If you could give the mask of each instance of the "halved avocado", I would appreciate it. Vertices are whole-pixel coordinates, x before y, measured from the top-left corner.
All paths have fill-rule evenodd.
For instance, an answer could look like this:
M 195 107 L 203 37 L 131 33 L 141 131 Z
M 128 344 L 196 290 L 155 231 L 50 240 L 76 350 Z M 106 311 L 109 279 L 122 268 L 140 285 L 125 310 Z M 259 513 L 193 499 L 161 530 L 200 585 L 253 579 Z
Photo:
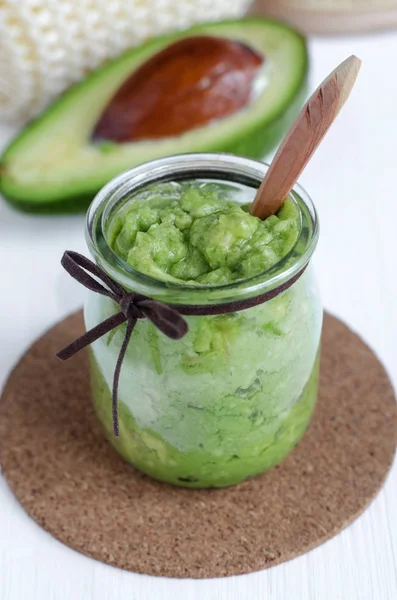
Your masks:
M 89 76 L 86 80 L 71 89 L 38 118 L 25 128 L 9 145 L 0 160 L 0 192 L 14 205 L 24 210 L 46 212 L 83 210 L 102 186 L 118 173 L 140 163 L 162 156 L 186 152 L 215 151 L 230 152 L 256 158 L 262 157 L 275 146 L 300 107 L 304 91 L 307 71 L 307 53 L 305 41 L 297 32 L 279 22 L 258 18 L 199 25 L 182 33 L 160 37 L 126 53 Z M 135 141 L 121 142 L 98 140 L 94 133 L 103 113 L 122 86 L 136 70 L 152 57 L 177 40 L 196 35 L 224 38 L 242 43 L 263 56 L 264 87 L 247 106 L 233 114 L 175 136 Z

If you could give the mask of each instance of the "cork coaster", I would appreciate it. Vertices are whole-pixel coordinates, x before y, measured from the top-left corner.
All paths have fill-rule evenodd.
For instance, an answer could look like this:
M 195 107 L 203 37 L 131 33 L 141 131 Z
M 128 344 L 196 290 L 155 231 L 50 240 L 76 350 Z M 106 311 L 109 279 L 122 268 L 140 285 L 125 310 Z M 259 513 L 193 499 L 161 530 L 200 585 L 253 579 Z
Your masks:
M 371 350 L 341 322 L 326 314 L 324 322 L 320 396 L 311 426 L 300 444 L 282 464 L 268 473 L 232 488 L 220 490 L 185 490 L 158 483 L 137 472 L 123 461 L 103 438 L 91 410 L 86 356 L 81 355 L 62 365 L 54 353 L 82 331 L 82 315 L 78 313 L 56 325 L 31 347 L 10 376 L 0 402 L 0 458 L 3 472 L 11 488 L 24 508 L 40 525 L 65 544 L 100 561 L 135 572 L 161 576 L 202 578 L 241 574 L 269 567 L 304 553 L 332 537 L 362 513 L 381 487 L 393 459 L 397 438 L 397 413 L 394 393 L 385 371 Z

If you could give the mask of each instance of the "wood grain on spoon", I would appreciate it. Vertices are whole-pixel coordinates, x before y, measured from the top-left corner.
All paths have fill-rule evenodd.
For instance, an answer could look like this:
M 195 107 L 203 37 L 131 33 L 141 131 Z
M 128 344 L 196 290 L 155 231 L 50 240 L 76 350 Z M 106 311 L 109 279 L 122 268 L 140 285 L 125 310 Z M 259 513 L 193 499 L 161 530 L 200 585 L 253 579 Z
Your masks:
M 351 56 L 335 69 L 324 81 L 309 99 L 295 122 L 286 136 L 270 166 L 250 208 L 251 214 L 263 219 L 277 212 L 330 127 L 349 96 L 358 74 L 362 62 L 356 56 Z

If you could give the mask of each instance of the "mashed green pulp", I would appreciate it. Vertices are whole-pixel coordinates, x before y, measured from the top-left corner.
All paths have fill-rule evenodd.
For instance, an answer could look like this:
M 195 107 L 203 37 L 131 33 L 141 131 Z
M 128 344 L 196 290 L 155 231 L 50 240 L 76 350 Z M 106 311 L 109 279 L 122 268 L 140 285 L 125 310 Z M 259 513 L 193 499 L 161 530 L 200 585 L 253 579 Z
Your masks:
M 118 390 L 120 437 L 113 436 L 111 389 L 114 373 L 127 326 L 123 324 L 92 344 L 91 367 L 93 406 L 109 441 L 128 462 L 154 478 L 180 486 L 199 488 L 230 486 L 269 469 L 282 460 L 300 440 L 308 425 L 316 402 L 319 365 L 319 347 L 322 313 L 315 285 L 309 268 L 290 288 L 268 301 L 234 313 L 185 317 L 190 329 L 181 340 L 173 340 L 163 334 L 147 319 L 139 319 L 125 353 Z M 187 181 L 180 183 L 164 183 L 150 186 L 137 193 L 113 219 L 108 232 L 108 242 L 116 253 L 136 270 L 164 281 L 188 282 L 194 285 L 228 283 L 258 274 L 274 265 L 292 249 L 305 225 L 304 214 L 293 200 L 287 200 L 277 215 L 262 221 L 250 215 L 238 200 L 250 201 L 243 190 L 225 184 Z M 85 314 L 87 330 L 110 317 L 120 309 L 111 298 L 92 293 Z
M 249 214 L 242 205 L 230 198 L 221 187 L 211 183 L 183 182 L 173 184 L 165 183 L 152 186 L 137 194 L 134 199 L 114 220 L 110 228 L 108 238 L 112 249 L 132 267 L 141 272 L 161 280 L 199 284 L 223 284 L 257 275 L 274 265 L 292 249 L 298 237 L 300 224 L 298 208 L 292 200 L 288 199 L 277 214 L 263 221 Z

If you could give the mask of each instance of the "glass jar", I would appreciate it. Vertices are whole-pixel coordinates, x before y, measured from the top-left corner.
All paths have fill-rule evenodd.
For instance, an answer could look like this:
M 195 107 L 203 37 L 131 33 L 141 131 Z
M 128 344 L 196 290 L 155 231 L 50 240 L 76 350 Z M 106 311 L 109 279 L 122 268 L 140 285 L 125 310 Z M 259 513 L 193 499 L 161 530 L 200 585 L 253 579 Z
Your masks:
M 138 469 L 155 478 L 175 485 L 198 488 L 230 486 L 268 470 L 281 461 L 298 444 L 310 421 L 317 397 L 322 309 L 318 292 L 309 262 L 318 240 L 318 225 L 315 209 L 304 190 L 297 185 L 290 194 L 300 213 L 300 232 L 294 247 L 284 258 L 267 271 L 246 280 L 220 285 L 197 286 L 160 281 L 136 271 L 115 254 L 108 244 L 106 237 L 109 225 L 117 211 L 128 202 L 132 202 L 131 193 L 152 182 L 188 179 L 207 180 L 235 186 L 239 191 L 235 198 L 253 197 L 268 168 L 264 163 L 226 154 L 188 154 L 160 159 L 134 168 L 115 178 L 99 192 L 88 211 L 87 226 L 87 241 L 94 259 L 110 276 L 125 288 L 170 304 L 220 306 L 231 301 L 252 299 L 286 284 L 306 267 L 302 275 L 287 289 L 268 301 L 237 312 L 208 316 L 186 316 L 190 331 L 179 341 L 168 339 L 147 320 L 139 320 L 132 335 L 122 367 L 119 385 L 119 438 L 113 435 L 111 399 L 113 373 L 126 328 L 125 323 L 91 345 L 92 404 L 109 441 L 124 458 Z M 90 292 L 85 309 L 85 322 L 88 330 L 120 309 L 112 300 Z

